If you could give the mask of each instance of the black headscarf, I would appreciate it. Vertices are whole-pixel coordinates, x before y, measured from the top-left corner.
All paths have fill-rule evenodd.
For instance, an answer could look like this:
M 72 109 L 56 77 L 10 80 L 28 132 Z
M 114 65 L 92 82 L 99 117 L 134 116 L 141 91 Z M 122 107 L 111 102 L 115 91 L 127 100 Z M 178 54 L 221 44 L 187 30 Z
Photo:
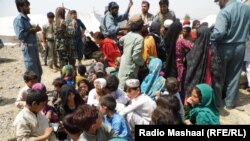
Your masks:
M 182 24 L 178 20 L 173 23 L 172 23 L 167 32 L 164 38 L 165 45 L 166 49 L 166 64 L 165 77 L 177 77 L 177 73 L 176 58 L 176 43 L 179 36 L 182 30 Z
M 74 111 L 70 109 L 67 104 L 67 99 L 69 95 L 71 92 L 75 94 L 75 100 L 74 98 L 76 107 L 75 110 L 79 105 L 83 104 L 83 100 L 82 99 L 75 89 L 75 88 L 67 84 L 66 84 L 62 86 L 61 89 L 60 96 L 62 100 L 61 105 L 64 110 L 66 113 L 67 114 L 71 113 Z
M 215 84 L 220 83 L 221 78 L 220 69 L 220 65 L 221 61 L 217 53 L 216 47 L 211 45 L 210 39 L 211 31 L 208 27 L 203 26 L 198 29 L 197 34 L 198 38 L 196 39 L 194 47 L 191 50 L 187 55 L 186 57 L 187 63 L 187 70 L 185 82 L 186 97 L 190 97 L 192 90 L 197 84 L 204 83 L 206 82 L 206 70 L 208 66 L 208 61 L 209 49 L 211 49 L 211 56 L 212 54 L 211 63 L 212 83 L 212 88 Z

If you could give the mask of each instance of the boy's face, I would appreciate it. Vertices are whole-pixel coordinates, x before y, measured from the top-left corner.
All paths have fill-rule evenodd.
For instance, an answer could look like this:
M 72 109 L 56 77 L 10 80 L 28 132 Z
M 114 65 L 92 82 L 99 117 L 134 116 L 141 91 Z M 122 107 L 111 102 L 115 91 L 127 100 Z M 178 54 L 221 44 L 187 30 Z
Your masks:
M 93 124 L 91 128 L 98 129 L 101 125 L 103 120 L 103 116 L 102 113 L 99 113 L 99 117 L 96 119 L 96 123 Z
M 128 99 L 133 99 L 140 93 L 139 88 L 135 89 L 133 88 L 134 89 L 130 88 L 127 88 L 126 92 L 128 97 L 130 98 Z
M 45 102 L 36 103 L 38 102 L 33 102 L 31 108 L 33 112 L 37 113 L 41 111 L 47 103 L 47 101 L 43 101 Z
M 58 86 L 54 86 L 54 91 L 58 93 L 59 93 L 61 88 Z
M 106 113 L 107 115 L 107 107 L 102 105 L 101 104 L 99 109 L 101 113 L 105 115 Z
M 38 82 L 37 79 L 31 79 L 33 80 L 26 81 L 27 86 L 30 88 L 32 88 L 33 85 Z

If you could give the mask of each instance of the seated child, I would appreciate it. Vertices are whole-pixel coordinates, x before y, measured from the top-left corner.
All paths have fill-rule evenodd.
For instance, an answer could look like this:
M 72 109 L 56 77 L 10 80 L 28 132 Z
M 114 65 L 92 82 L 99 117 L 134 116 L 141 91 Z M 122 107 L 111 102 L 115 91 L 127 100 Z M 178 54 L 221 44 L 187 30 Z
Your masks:
M 90 88 L 88 80 L 84 79 L 82 80 L 80 80 L 77 85 L 78 85 L 78 92 L 81 97 L 83 100 L 84 105 L 86 103 L 87 103 L 89 91 L 90 91 Z
M 65 65 L 62 69 L 62 75 L 64 79 L 67 83 L 69 85 L 74 87 L 75 86 L 74 77 L 75 76 L 73 67 L 70 65 Z
M 132 138 L 130 129 L 124 117 L 118 114 L 115 109 L 116 107 L 116 102 L 114 98 L 110 95 L 106 95 L 100 98 L 100 112 L 104 114 L 104 123 L 110 126 L 111 126 L 111 128 L 115 130 L 116 133 L 118 133 L 118 137 L 121 137 L 126 138 L 130 141 L 134 140 Z
M 48 104 L 48 100 L 47 100 L 45 105 L 41 112 L 48 118 L 49 122 L 50 122 L 54 123 L 59 121 L 58 113 L 56 112 L 55 108 L 49 105 Z M 33 85 L 32 88 L 34 90 L 40 90 L 42 94 L 45 94 L 46 96 L 46 92 L 47 90 L 45 85 L 41 83 L 37 83 Z
M 127 120 L 131 130 L 134 131 L 135 124 L 136 125 L 149 125 L 149 124 L 151 120 L 151 115 L 153 111 L 154 111 L 156 107 L 156 103 L 147 95 L 146 94 L 142 94 L 140 88 L 140 83 L 138 79 L 128 79 L 125 83 L 125 89 L 127 93 L 127 96 L 130 98 L 131 102 L 131 103 L 120 111 L 119 114 L 126 117 Z
M 195 86 L 192 92 L 192 96 L 187 99 L 188 106 L 190 106 L 190 111 L 188 112 L 186 118 L 188 119 L 184 122 L 187 124 L 200 125 L 219 125 L 220 123 L 219 111 L 216 106 L 215 103 L 214 94 L 215 96 L 213 89 L 207 84 L 199 84 Z
M 179 92 L 178 91 L 179 87 L 179 83 L 176 78 L 172 77 L 170 77 L 166 79 L 166 88 L 167 92 L 169 95 L 173 95 L 177 97 L 179 101 L 180 107 L 180 108 L 179 112 L 183 121 L 184 121 L 184 115 L 185 117 L 184 108 Z
M 59 78 L 54 79 L 54 82 L 53 80 L 52 84 L 54 87 L 54 89 L 52 101 L 52 105 L 57 109 L 58 108 L 58 104 L 59 106 L 61 101 L 60 95 L 59 95 L 61 91 L 61 87 L 65 84 L 67 84 L 67 83 L 64 79 L 59 77 Z
M 79 65 L 78 68 L 78 73 L 76 77 L 76 84 L 78 84 L 78 82 L 84 79 L 88 79 L 87 78 L 85 75 L 86 71 L 86 67 L 83 65 Z
M 48 99 L 48 95 L 44 94 L 39 90 L 30 90 L 26 98 L 26 106 L 19 112 L 14 121 L 14 124 L 16 136 L 17 141 L 32 140 L 45 140 L 54 141 L 56 140 L 55 136 L 53 132 L 53 128 L 49 127 L 49 123 L 47 118 L 40 112 L 45 105 L 45 104 Z
M 26 99 L 28 92 L 37 81 L 37 75 L 32 71 L 26 71 L 23 76 L 24 81 L 26 84 L 26 86 L 20 89 L 20 90 L 17 97 L 15 104 L 18 108 L 23 109 L 26 104 Z
M 99 78 L 95 80 L 94 83 L 95 88 L 90 91 L 89 94 L 87 102 L 87 104 L 92 105 L 99 106 L 99 98 L 104 95 L 104 91 L 103 90 L 106 86 L 107 85 L 107 81 L 103 78 Z
M 69 114 L 65 116 L 62 121 L 62 125 L 65 131 L 68 135 L 73 141 L 78 141 L 80 136 L 82 132 L 78 127 L 76 123 L 74 123 L 73 116 L 73 114 Z
M 87 104 L 80 106 L 73 114 L 73 120 L 80 130 L 83 131 L 79 138 L 80 141 L 98 141 L 98 140 L 102 141 L 106 141 L 112 138 L 117 137 L 117 133 L 109 126 L 103 123 L 103 117 L 101 113 L 99 112 L 98 108 L 92 105 L 92 106 Z

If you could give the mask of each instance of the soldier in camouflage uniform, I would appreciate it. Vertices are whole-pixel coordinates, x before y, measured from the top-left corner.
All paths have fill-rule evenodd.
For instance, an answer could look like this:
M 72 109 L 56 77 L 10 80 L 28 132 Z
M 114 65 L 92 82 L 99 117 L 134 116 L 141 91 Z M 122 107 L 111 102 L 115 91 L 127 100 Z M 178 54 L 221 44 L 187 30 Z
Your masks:
M 69 23 L 70 24 L 66 24 L 65 17 L 65 8 L 61 7 L 58 7 L 56 10 L 56 28 L 55 35 L 56 45 L 56 49 L 58 53 L 59 59 L 60 70 L 62 70 L 63 66 L 68 65 L 68 64 L 72 65 L 75 70 L 75 63 L 77 58 L 76 51 L 73 45 L 73 41 L 72 38 L 74 34 L 74 30 L 73 26 Z

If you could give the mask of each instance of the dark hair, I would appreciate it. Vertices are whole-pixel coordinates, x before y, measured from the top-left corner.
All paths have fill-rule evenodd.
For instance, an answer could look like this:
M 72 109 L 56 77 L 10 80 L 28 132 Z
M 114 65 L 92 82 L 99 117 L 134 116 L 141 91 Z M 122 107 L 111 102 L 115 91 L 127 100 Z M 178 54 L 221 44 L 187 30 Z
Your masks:
M 70 14 L 77 14 L 77 11 L 76 10 L 72 10 L 71 9 Z
M 86 67 L 83 65 L 79 65 L 78 68 L 78 72 L 81 76 L 85 76 L 86 71 Z
M 203 22 L 202 24 L 201 22 L 201 27 L 204 26 L 208 27 L 209 26 L 208 22 Z
M 148 6 L 149 7 L 150 7 L 150 3 L 147 1 L 143 0 L 142 3 L 143 4 L 147 4 Z
M 179 117 L 174 114 L 171 110 L 167 109 L 160 108 L 156 108 L 152 114 L 151 119 L 151 124 L 154 125 L 177 125 L 181 124 L 181 119 L 179 115 Z
M 23 76 L 24 81 L 26 81 L 26 82 L 31 80 L 38 79 L 37 74 L 36 76 L 35 72 L 31 71 L 26 71 Z
M 72 93 L 75 95 L 74 99 L 76 107 L 77 107 L 82 104 L 83 104 L 83 100 L 77 92 L 74 87 L 71 86 L 67 84 L 66 84 L 62 86 L 61 89 L 60 96 L 62 100 L 61 101 L 62 108 L 64 109 L 66 113 L 71 113 L 72 111 L 73 110 L 68 107 L 67 99 L 71 92 Z
M 112 91 L 116 91 L 118 89 L 119 81 L 119 80 L 116 76 L 112 75 L 108 75 L 110 76 L 106 77 L 107 84 L 105 88 L 106 88 Z
M 73 119 L 74 123 L 77 123 L 78 127 L 79 128 L 84 131 L 88 131 L 92 125 L 96 123 L 96 119 L 97 120 L 99 116 L 99 112 L 98 108 L 92 105 L 85 104 L 80 106 L 79 106 L 77 110 L 75 111 L 73 115 Z
M 183 29 L 185 29 L 189 34 L 191 31 L 191 27 L 183 27 Z
M 54 18 L 55 16 L 53 12 L 48 12 L 47 14 L 47 18 Z
M 22 7 L 26 4 L 30 5 L 30 2 L 27 0 L 15 0 L 16 5 L 18 12 L 22 12 L 21 11 L 20 7 Z
M 34 90 L 32 89 L 28 91 L 28 94 L 26 100 L 26 104 L 30 106 L 31 106 L 33 102 L 36 102 L 38 104 L 42 102 L 46 102 L 48 100 L 48 96 L 45 94 L 44 94 L 39 90 Z
M 167 78 L 165 83 L 167 91 L 171 94 L 174 94 L 178 92 L 179 87 L 179 83 L 175 77 L 171 77 Z
M 169 5 L 169 1 L 167 0 L 160 0 L 159 3 L 159 5 L 165 5 L 163 4 L 168 5 Z
M 93 34 L 93 38 L 102 39 L 102 40 L 105 39 L 105 38 L 102 32 L 96 32 Z
M 109 11 L 116 8 L 119 8 L 119 5 L 115 2 L 110 2 L 108 5 L 108 9 Z
M 82 79 L 84 80 L 80 80 L 77 84 L 78 88 L 79 87 L 81 83 L 85 83 L 89 88 L 90 90 L 90 84 L 88 80 L 86 79 Z
M 161 107 L 165 109 L 169 109 L 172 110 L 173 113 L 176 114 L 179 112 L 180 108 L 180 103 L 177 97 L 173 95 L 164 95 L 160 96 L 160 98 L 156 100 L 157 107 Z
M 198 20 L 194 20 L 192 24 L 192 28 L 193 27 L 197 24 L 201 22 Z
M 59 77 L 55 79 L 54 79 L 52 83 L 52 85 L 56 86 L 57 87 L 61 87 L 65 84 L 67 84 L 67 83 L 63 78 Z
M 105 55 L 100 51 L 96 51 L 92 53 L 92 58 L 96 60 L 98 60 L 101 56 Z
M 143 28 L 144 22 L 143 20 L 140 21 L 128 24 L 130 25 L 130 30 L 133 32 L 138 32 Z
M 65 116 L 62 121 L 64 129 L 66 130 L 71 134 L 80 134 L 81 132 L 82 131 L 78 128 L 77 123 L 74 123 L 73 120 L 73 114 L 69 114 Z
M 104 78 L 105 77 L 105 73 L 103 72 L 95 72 L 96 77 L 99 78 Z
M 108 110 L 113 111 L 115 111 L 116 105 L 116 101 L 113 96 L 109 95 L 106 95 L 101 97 L 99 102 L 101 106 L 106 106 Z

